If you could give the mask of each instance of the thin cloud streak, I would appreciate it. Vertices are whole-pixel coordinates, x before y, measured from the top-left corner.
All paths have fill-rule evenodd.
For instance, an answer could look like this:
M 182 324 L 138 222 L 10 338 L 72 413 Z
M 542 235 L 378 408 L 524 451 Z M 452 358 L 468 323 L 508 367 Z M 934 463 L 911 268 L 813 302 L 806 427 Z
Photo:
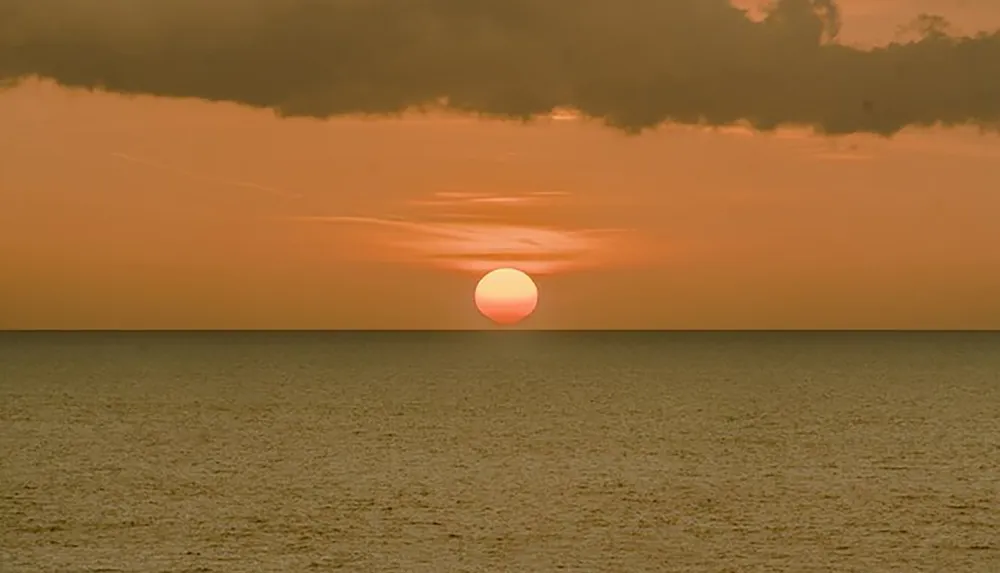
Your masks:
M 432 207 L 455 206 L 470 207 L 478 205 L 515 207 L 520 206 L 538 205 L 551 202 L 555 199 L 565 197 L 567 193 L 559 191 L 542 191 L 514 194 L 495 194 L 480 192 L 448 191 L 435 192 L 432 199 L 413 199 L 408 202 L 412 205 Z
M 874 156 L 872 155 L 853 152 L 825 152 L 814 155 L 816 159 L 826 161 L 860 162 L 873 160 Z
M 499 223 L 469 222 L 429 222 L 405 219 L 356 216 L 297 216 L 287 220 L 309 223 L 350 224 L 401 231 L 399 235 L 364 232 L 367 238 L 387 248 L 385 255 L 390 260 L 421 264 L 444 269 L 483 273 L 499 266 L 513 266 L 533 274 L 546 275 L 590 268 L 600 268 L 637 262 L 641 251 L 633 235 L 625 229 L 567 229 Z
M 258 191 L 281 197 L 297 199 L 303 197 L 299 194 L 250 182 L 233 180 L 208 176 L 173 167 L 165 164 L 144 159 L 120 152 L 113 152 L 109 155 L 116 159 L 176 175 L 213 184 L 236 187 Z

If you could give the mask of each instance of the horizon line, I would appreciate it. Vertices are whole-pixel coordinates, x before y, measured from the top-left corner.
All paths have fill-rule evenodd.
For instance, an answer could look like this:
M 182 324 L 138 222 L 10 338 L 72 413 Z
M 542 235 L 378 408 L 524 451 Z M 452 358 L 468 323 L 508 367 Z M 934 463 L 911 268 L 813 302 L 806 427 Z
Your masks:
M 1000 333 L 1000 328 L 947 328 L 801 328 L 667 328 L 663 329 L 649 328 L 590 328 L 576 329 L 570 328 L 528 329 L 524 328 L 440 329 L 415 328 L 379 329 L 293 328 L 256 328 L 250 329 L 228 328 L 159 328 L 137 329 L 103 328 L 71 329 L 45 328 L 29 329 L 0 329 L 0 334 L 129 334 L 288 334 L 424 334 L 443 333 L 453 334 L 466 333 L 658 333 L 688 334 L 711 333 L 859 333 Z

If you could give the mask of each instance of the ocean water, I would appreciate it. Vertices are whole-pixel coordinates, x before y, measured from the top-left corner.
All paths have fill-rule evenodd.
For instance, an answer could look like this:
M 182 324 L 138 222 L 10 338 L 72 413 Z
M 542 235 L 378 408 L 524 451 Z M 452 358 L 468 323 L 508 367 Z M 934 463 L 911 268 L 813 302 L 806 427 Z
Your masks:
M 475 572 L 1000 572 L 1000 335 L 965 333 L 501 333 L 216 333 L 0 334 L 0 569 L 3 573 L 324 571 Z

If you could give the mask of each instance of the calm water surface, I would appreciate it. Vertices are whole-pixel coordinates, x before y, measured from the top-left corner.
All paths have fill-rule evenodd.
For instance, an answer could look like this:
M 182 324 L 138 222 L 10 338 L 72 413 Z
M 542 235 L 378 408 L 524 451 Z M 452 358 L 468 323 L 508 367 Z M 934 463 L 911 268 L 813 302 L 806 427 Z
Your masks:
M 1000 572 L 1000 334 L 606 333 L 513 333 L 409 334 L 0 334 L 0 572 L 391 571 L 441 573 L 465 571 L 696 572 Z

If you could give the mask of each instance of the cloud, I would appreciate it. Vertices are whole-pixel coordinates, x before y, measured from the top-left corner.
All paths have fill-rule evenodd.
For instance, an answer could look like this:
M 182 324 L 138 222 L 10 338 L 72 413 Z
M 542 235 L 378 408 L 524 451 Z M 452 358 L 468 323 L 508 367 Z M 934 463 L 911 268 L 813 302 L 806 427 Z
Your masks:
M 613 266 L 636 261 L 639 253 L 635 239 L 626 229 L 571 229 L 470 220 L 450 221 L 426 221 L 406 219 L 346 216 L 304 216 L 289 218 L 294 221 L 339 224 L 354 224 L 366 227 L 366 238 L 386 248 L 381 253 L 385 259 L 398 262 L 421 264 L 444 269 L 483 273 L 498 267 L 511 266 L 536 275 L 552 274 L 575 270 Z
M 434 105 L 501 118 L 566 117 L 568 109 L 632 132 L 665 122 L 727 126 L 742 120 L 757 130 L 801 124 L 829 134 L 868 132 L 890 135 L 908 126 L 973 124 L 995 128 L 1000 122 L 1000 32 L 958 39 L 941 34 L 941 23 L 924 18 L 919 40 L 866 50 L 834 43 L 841 22 L 836 0 L 777 0 L 762 19 L 752 18 L 725 0 L 212 0 L 0 0 L 0 83 L 28 77 L 50 78 L 65 86 L 232 102 L 273 109 L 283 116 L 327 117 L 343 114 L 385 114 Z
M 351 233 L 355 252 L 364 244 L 375 247 L 375 252 L 366 251 L 366 258 L 379 258 L 393 262 L 424 265 L 443 269 L 483 273 L 501 266 L 516 267 L 533 274 L 545 275 L 590 268 L 605 268 L 644 262 L 652 253 L 650 245 L 631 230 L 611 228 L 567 228 L 550 224 L 542 225 L 527 222 L 525 210 L 568 196 L 562 191 L 541 191 L 505 196 L 465 191 L 440 191 L 431 196 L 448 201 L 419 203 L 422 214 L 409 217 L 334 216 L 318 215 L 285 217 L 292 222 L 353 226 L 358 233 Z M 496 202 L 480 203 L 476 200 L 495 197 L 533 199 L 541 203 Z
M 212 177 L 177 168 L 161 163 L 140 158 L 120 152 L 111 152 L 111 157 L 127 162 L 184 177 L 209 183 L 243 188 L 263 192 L 277 196 L 296 199 L 301 198 L 301 194 L 295 193 L 281 189 L 265 186 L 251 182 Z
M 551 202 L 551 200 L 565 196 L 566 192 L 558 191 L 541 191 L 513 194 L 508 193 L 502 194 L 478 192 L 454 191 L 442 191 L 433 193 L 432 198 L 422 198 L 408 201 L 413 205 L 432 207 L 453 206 L 469 207 L 482 206 L 507 206 L 511 207 L 524 206 L 534 206 Z
M 825 161 L 856 162 L 869 161 L 875 158 L 873 155 L 859 152 L 857 150 L 837 151 L 835 150 L 818 153 L 814 156 L 817 159 Z

